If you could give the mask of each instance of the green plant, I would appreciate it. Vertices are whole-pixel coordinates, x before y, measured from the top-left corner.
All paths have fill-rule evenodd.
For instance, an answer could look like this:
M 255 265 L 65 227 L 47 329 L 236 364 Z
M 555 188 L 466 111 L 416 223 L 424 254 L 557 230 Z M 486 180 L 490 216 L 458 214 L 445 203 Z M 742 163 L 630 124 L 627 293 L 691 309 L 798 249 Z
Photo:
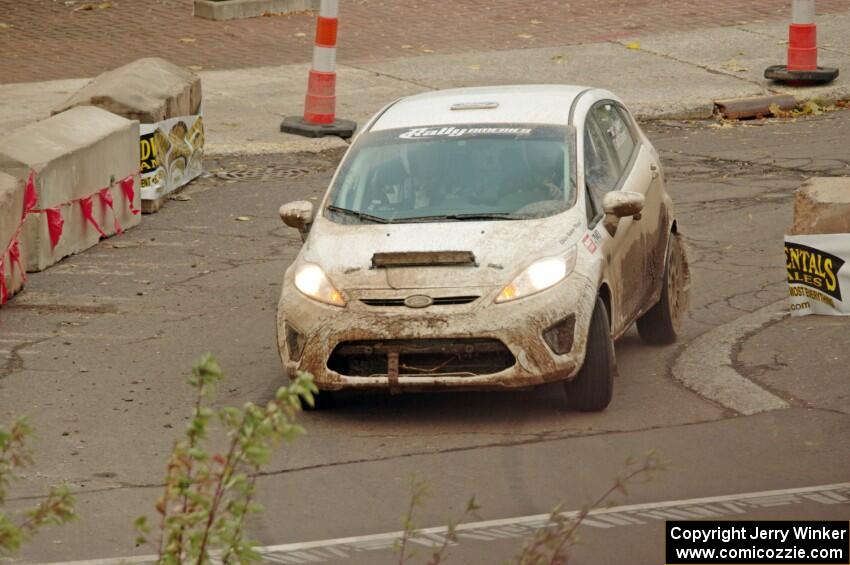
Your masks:
M 594 501 L 575 512 L 563 512 L 563 505 L 559 505 L 550 513 L 547 523 L 535 531 L 512 562 L 516 565 L 566 565 L 569 561 L 568 549 L 579 541 L 578 528 L 592 512 L 611 505 L 615 493 L 628 494 L 627 486 L 652 480 L 657 472 L 665 470 L 665 464 L 655 452 L 651 451 L 638 461 L 631 458 L 626 459 L 624 472 L 615 479 L 612 485 Z M 427 483 L 413 476 L 411 480 L 411 496 L 404 522 L 404 529 L 396 545 L 396 550 L 399 554 L 399 565 L 403 564 L 415 557 L 415 553 L 409 549 L 410 542 L 422 532 L 413 523 L 414 510 L 422 506 L 428 493 Z M 443 543 L 430 556 L 427 565 L 439 565 L 447 561 L 449 545 L 458 543 L 457 531 L 459 522 L 450 522 L 443 536 Z M 461 520 L 474 516 L 480 507 L 473 496 L 469 501 Z
M 15 421 L 9 430 L 0 426 L 0 557 L 15 554 L 24 542 L 36 534 L 43 526 L 63 524 L 75 520 L 74 499 L 66 485 L 52 488 L 45 499 L 35 507 L 25 511 L 18 516 L 10 516 L 2 510 L 7 498 L 9 486 L 18 478 L 17 472 L 33 464 L 31 452 L 26 443 L 33 433 L 25 418 L 21 418 Z
M 414 523 L 413 519 L 415 510 L 423 505 L 428 493 L 427 483 L 413 475 L 410 480 L 411 488 L 411 496 L 404 519 L 404 527 L 401 538 L 396 543 L 396 550 L 399 555 L 398 565 L 402 565 L 406 562 L 416 557 L 416 553 L 408 548 L 411 540 L 421 533 Z M 426 565 L 439 565 L 447 560 L 450 544 L 456 544 L 458 540 L 456 529 L 460 522 L 470 517 L 477 517 L 477 511 L 480 507 L 474 496 L 468 500 L 464 511 L 459 520 L 449 522 L 446 528 L 446 532 L 442 534 L 443 540 L 442 544 L 432 552 Z
M 618 492 L 624 496 L 628 494 L 627 487 L 633 483 L 651 481 L 657 472 L 664 470 L 664 463 L 654 451 L 650 451 L 639 462 L 631 458 L 626 460 L 624 472 L 615 479 L 612 485 L 594 501 L 584 506 L 577 513 L 564 513 L 561 504 L 550 513 L 548 524 L 538 529 L 526 543 L 514 562 L 518 565 L 565 565 L 569 562 L 568 549 L 578 541 L 578 529 L 586 518 L 595 510 L 612 505 L 611 498 Z
M 289 385 L 279 388 L 273 399 L 261 407 L 248 402 L 242 409 L 226 407 L 215 410 L 205 405 L 224 375 L 217 361 L 209 354 L 205 354 L 194 365 L 188 383 L 197 390 L 195 407 L 183 439 L 175 443 L 168 462 L 164 492 L 155 505 L 159 520 L 155 536 L 146 517 L 139 517 L 135 522 L 138 544 L 147 544 L 155 548 L 160 564 L 211 563 L 213 555 L 221 564 L 258 561 L 261 557 L 253 548 L 257 545 L 245 536 L 245 522 L 248 516 L 263 509 L 254 501 L 257 478 L 262 466 L 268 462 L 273 449 L 283 441 L 291 442 L 305 431 L 293 421 L 305 401 L 312 406 L 317 389 L 310 374 L 300 372 Z M 225 451 L 212 454 L 206 448 L 214 419 L 220 421 L 227 438 Z

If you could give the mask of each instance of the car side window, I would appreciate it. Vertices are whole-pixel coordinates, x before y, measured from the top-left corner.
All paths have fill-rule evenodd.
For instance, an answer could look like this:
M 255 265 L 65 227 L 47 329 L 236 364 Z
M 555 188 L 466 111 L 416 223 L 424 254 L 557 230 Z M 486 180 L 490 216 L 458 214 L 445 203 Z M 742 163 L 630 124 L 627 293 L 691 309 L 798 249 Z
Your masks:
M 609 141 L 617 157 L 619 166 L 618 177 L 622 175 L 631 158 L 636 145 L 636 141 L 629 125 L 630 120 L 624 117 L 622 108 L 612 103 L 602 103 L 595 106 L 592 111 L 592 115 L 600 128 Z
M 633 120 L 625 109 L 625 108 L 618 106 L 617 110 L 620 119 L 624 126 L 624 137 L 622 151 L 624 157 L 620 157 L 625 166 L 629 163 L 639 142 L 635 133 L 635 128 Z
M 613 190 L 619 181 L 620 173 L 619 162 L 613 147 L 592 115 L 589 115 L 585 123 L 585 149 L 585 177 L 587 186 L 590 187 L 595 196 L 601 197 L 603 193 Z

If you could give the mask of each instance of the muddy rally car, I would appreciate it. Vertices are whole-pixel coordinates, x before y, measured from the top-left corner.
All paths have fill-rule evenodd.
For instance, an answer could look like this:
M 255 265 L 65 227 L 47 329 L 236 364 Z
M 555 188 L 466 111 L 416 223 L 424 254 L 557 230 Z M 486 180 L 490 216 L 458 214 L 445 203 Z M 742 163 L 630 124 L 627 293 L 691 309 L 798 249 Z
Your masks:
M 660 345 L 676 340 L 686 302 L 687 265 L 658 155 L 622 103 L 605 90 L 567 86 L 514 86 L 449 90 L 418 95 L 396 101 L 380 111 L 362 129 L 342 161 L 320 205 L 304 201 L 283 205 L 279 212 L 285 224 L 299 230 L 305 242 L 296 260 L 285 272 L 277 322 L 279 352 L 286 373 L 311 372 L 320 391 L 317 404 L 328 404 L 336 390 L 384 388 L 392 392 L 438 389 L 509 389 L 563 380 L 569 408 L 595 412 L 609 405 L 617 369 L 613 342 L 635 323 L 643 340 Z

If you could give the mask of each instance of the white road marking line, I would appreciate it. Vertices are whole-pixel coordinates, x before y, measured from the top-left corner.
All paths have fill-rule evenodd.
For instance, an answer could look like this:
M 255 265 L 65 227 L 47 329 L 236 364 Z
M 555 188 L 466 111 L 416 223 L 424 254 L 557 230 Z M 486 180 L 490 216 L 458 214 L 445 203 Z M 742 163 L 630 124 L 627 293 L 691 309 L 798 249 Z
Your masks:
M 789 404 L 781 398 L 766 390 L 740 374 L 733 367 L 732 355 L 734 348 L 744 337 L 768 323 L 782 317 L 786 312 L 786 301 L 782 300 L 739 318 L 729 323 L 721 325 L 707 332 L 689 344 L 674 363 L 673 372 L 674 377 L 690 389 L 701 395 L 741 414 L 749 415 L 772 410 L 788 408 Z
M 698 518 L 744 513 L 749 509 L 775 505 L 778 496 L 789 504 L 811 503 L 828 504 L 850 503 L 850 482 L 833 484 L 716 496 L 681 500 L 653 502 L 592 510 L 589 515 L 598 517 L 597 520 L 586 520 L 585 526 L 604 528 L 638 525 L 644 523 L 640 518 L 658 520 Z M 361 552 L 390 549 L 402 535 L 401 531 L 378 534 L 293 543 L 257 548 L 267 562 L 294 564 L 320 562 L 335 558 L 345 558 Z M 549 524 L 549 513 L 518 517 L 465 523 L 456 527 L 458 538 L 483 541 L 528 536 L 535 530 Z M 113 565 L 156 562 L 156 555 L 100 559 L 58 563 L 64 565 Z M 447 531 L 446 525 L 422 529 L 412 542 L 429 547 L 442 543 L 442 537 Z M 580 511 L 564 512 L 566 517 L 575 517 Z

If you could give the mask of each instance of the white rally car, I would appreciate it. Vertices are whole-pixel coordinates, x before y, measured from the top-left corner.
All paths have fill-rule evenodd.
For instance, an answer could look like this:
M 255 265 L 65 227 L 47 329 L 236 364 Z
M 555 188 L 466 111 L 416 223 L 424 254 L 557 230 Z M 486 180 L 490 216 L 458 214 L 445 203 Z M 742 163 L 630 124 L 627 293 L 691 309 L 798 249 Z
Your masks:
M 671 343 L 676 339 L 687 298 L 688 266 L 657 153 L 619 99 L 608 91 L 576 86 L 512 86 L 439 91 L 400 99 L 381 110 L 362 129 L 342 161 L 320 205 L 297 201 L 280 207 L 282 221 L 300 231 L 306 243 L 285 273 L 277 320 L 279 349 L 285 373 L 310 372 L 320 390 L 319 404 L 326 404 L 336 390 L 380 388 L 394 392 L 443 388 L 504 389 L 564 380 L 567 405 L 577 410 L 600 411 L 610 403 L 616 366 L 613 342 L 636 322 L 641 336 L 650 343 Z

